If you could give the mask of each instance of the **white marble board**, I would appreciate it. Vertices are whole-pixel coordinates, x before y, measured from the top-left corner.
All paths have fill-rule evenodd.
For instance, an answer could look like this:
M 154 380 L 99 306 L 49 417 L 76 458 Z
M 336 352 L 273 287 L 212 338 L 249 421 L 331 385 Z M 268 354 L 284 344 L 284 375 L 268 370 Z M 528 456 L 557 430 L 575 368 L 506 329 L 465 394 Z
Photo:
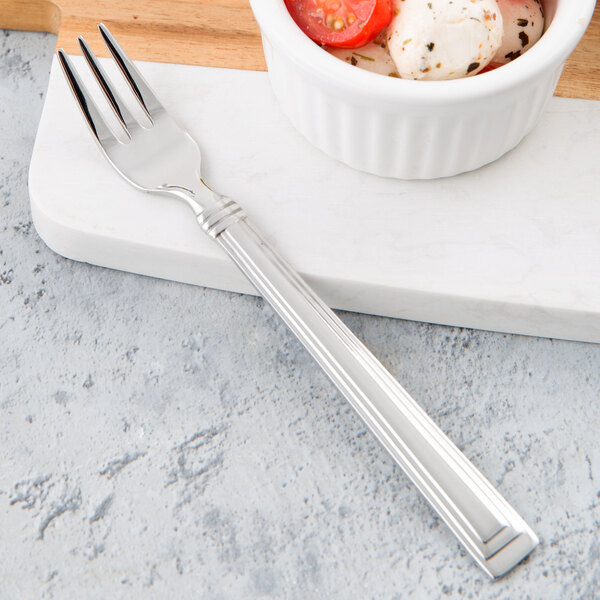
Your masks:
M 237 200 L 279 249 L 333 307 L 388 316 L 468 327 L 600 343 L 600 102 L 553 98 L 539 126 L 518 148 L 494 164 L 473 173 L 438 181 L 412 182 L 384 179 L 351 170 L 315 150 L 294 130 L 273 100 L 266 73 L 141 62 L 140 67 L 172 114 L 187 127 L 203 148 L 203 175 L 213 188 Z M 48 93 L 34 149 L 30 173 L 30 191 L 33 220 L 40 235 L 53 250 L 69 258 L 102 266 L 217 288 L 252 294 L 250 285 L 217 246 L 202 234 L 186 205 L 138 192 L 118 177 L 99 154 L 72 99 L 54 59 Z M 74 56 L 75 64 L 83 70 L 83 59 Z

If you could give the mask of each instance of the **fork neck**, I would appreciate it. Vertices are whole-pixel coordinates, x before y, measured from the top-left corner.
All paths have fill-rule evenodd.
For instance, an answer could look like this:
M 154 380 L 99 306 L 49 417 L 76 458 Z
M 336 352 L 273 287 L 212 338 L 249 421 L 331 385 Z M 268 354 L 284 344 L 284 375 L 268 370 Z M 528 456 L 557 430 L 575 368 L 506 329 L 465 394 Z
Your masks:
M 215 192 L 201 180 L 198 185 L 191 189 L 179 186 L 163 185 L 158 189 L 162 192 L 185 201 L 194 213 L 199 224 L 206 233 L 215 239 L 232 224 L 245 218 L 245 214 L 239 205 L 232 200 Z
M 214 191 L 202 180 L 199 179 L 188 187 L 177 185 L 170 185 L 164 184 L 160 186 L 157 191 L 184 201 L 192 210 L 197 218 L 205 211 L 223 206 L 223 197 Z

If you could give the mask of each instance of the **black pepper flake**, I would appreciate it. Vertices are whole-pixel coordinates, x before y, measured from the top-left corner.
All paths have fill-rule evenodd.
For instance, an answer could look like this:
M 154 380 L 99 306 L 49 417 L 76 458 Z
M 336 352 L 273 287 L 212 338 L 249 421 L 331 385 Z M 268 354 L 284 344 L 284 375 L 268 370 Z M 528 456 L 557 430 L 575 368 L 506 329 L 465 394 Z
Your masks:
M 518 18 L 517 21 L 517 25 L 521 27 L 525 27 L 528 25 L 529 21 L 526 19 L 522 18 Z
M 508 60 L 512 61 L 521 56 L 521 50 L 519 50 L 515 52 L 511 52 L 505 55 L 505 58 L 510 59 Z
M 426 46 L 429 51 L 432 52 L 435 46 L 435 43 L 431 42 Z
M 521 40 L 522 46 L 522 47 L 526 47 L 529 43 L 529 36 L 523 31 L 519 33 L 519 39 Z
M 480 63 L 478 62 L 472 62 L 467 69 L 467 73 L 470 73 L 475 70 L 480 66 Z
M 351 58 L 350 56 L 350 61 L 353 66 L 356 66 L 358 61 L 357 60 L 353 55 Z

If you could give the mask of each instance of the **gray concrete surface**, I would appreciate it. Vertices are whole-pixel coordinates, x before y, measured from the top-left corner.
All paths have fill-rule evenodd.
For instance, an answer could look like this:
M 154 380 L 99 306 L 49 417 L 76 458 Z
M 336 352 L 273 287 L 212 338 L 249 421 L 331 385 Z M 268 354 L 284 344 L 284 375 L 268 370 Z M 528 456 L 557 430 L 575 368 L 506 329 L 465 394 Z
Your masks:
M 332 599 L 498 598 L 590 599 L 600 597 L 600 447 L 600 346 L 472 331 L 351 314 L 341 316 L 534 527 L 543 542 L 527 562 L 497 584 L 488 581 L 266 305 L 254 298 L 156 280 L 70 262 L 52 253 L 37 236 L 28 209 L 27 171 L 55 38 L 37 34 L 0 31 L 0 598 L 202 598 L 218 600 L 247 598 Z

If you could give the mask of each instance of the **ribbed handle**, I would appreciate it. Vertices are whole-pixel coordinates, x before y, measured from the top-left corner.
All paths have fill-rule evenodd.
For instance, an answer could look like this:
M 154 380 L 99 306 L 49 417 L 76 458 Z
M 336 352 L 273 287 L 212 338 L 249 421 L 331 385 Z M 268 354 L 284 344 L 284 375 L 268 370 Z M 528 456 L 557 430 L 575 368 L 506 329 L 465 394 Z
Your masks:
M 380 441 L 399 464 L 476 560 L 493 578 L 503 575 L 528 555 L 538 542 L 537 537 L 523 520 L 435 424 L 371 353 L 277 253 L 249 224 L 237 205 L 227 199 L 219 213 L 198 217 L 204 229 L 216 239 L 304 345 Z

